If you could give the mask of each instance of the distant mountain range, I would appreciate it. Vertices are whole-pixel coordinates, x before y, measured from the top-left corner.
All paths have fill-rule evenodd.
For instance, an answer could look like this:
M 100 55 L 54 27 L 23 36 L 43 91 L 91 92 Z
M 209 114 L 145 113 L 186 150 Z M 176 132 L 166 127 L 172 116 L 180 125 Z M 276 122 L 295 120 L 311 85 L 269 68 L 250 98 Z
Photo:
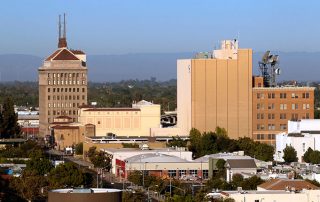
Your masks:
M 162 80 L 176 79 L 176 60 L 179 59 L 192 58 L 195 54 L 190 52 L 188 53 L 163 53 L 112 55 L 88 55 L 87 57 L 89 72 L 89 81 L 99 82 L 116 81 L 131 79 L 149 79 L 154 76 L 158 80 Z M 278 54 L 280 57 L 280 67 L 282 70 L 282 74 L 278 80 L 319 81 L 320 65 L 318 61 L 320 57 L 320 52 L 308 53 L 310 52 L 273 52 L 273 54 Z M 0 82 L 17 80 L 22 81 L 37 81 L 37 70 L 42 64 L 43 58 L 31 55 L 15 54 L 4 54 L 0 56 Z M 257 52 L 253 54 L 253 73 L 258 75 L 258 62 L 261 58 L 263 54 L 262 52 Z

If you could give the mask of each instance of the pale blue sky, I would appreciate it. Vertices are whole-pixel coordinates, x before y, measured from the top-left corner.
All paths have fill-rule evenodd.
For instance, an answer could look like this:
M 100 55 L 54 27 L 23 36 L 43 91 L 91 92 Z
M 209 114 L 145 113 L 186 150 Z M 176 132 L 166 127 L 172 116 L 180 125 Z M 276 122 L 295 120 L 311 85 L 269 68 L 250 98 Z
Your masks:
M 19 53 L 46 56 L 56 48 L 57 40 L 57 23 L 59 14 L 67 12 L 67 34 L 69 46 L 75 49 L 83 49 L 88 54 L 159 53 L 186 52 L 207 51 L 213 49 L 216 43 L 223 39 L 235 38 L 240 35 L 240 46 L 252 48 L 256 51 L 274 50 L 285 51 L 306 51 L 311 52 L 320 51 L 320 1 L 316 0 L 305 1 L 283 0 L 271 0 L 265 1 L 247 0 L 128 0 L 23 0 L 2 0 L 0 6 L 0 54 L 11 53 Z

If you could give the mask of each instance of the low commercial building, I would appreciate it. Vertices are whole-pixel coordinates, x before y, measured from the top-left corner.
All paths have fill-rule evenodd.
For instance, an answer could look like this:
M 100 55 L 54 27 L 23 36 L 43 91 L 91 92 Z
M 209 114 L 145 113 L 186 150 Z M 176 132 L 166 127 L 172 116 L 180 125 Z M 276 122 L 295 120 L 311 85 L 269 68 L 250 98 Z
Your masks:
M 116 163 L 117 170 L 116 172 L 117 176 L 121 175 L 121 177 L 127 177 L 131 172 L 138 171 L 142 171 L 146 174 L 155 176 L 163 178 L 169 178 L 182 179 L 187 176 L 191 176 L 196 178 L 207 179 L 208 177 L 208 164 L 206 163 L 199 162 L 183 159 L 179 157 L 160 153 L 147 153 L 145 154 L 141 154 L 133 156 L 124 160 L 117 160 Z
M 160 113 L 161 109 L 159 104 L 155 104 L 144 100 L 136 103 L 133 103 L 131 108 L 97 108 L 92 106 L 90 107 L 85 106 L 80 108 L 78 112 L 79 117 L 78 119 L 80 123 L 84 125 L 89 124 L 95 125 L 96 129 L 96 136 L 107 136 L 113 134 L 116 136 L 123 136 L 128 137 L 135 136 L 140 137 L 147 136 L 151 136 L 151 128 L 160 128 L 160 119 L 161 121 Z
M 227 182 L 233 181 L 232 180 L 232 178 L 234 174 L 240 174 L 244 176 L 244 178 L 251 177 L 251 176 L 256 174 L 257 172 L 257 167 L 255 163 L 254 159 L 249 156 L 245 156 L 243 151 L 238 151 L 240 152 L 228 153 L 219 153 L 215 154 L 207 155 L 204 156 L 194 160 L 194 161 L 208 164 L 209 170 L 209 177 L 212 177 L 214 172 L 218 169 L 216 165 L 216 164 L 219 159 L 223 159 L 227 163 L 225 164 L 226 170 L 226 178 Z
M 165 155 L 175 157 L 177 157 L 179 161 L 187 162 L 192 160 L 192 152 L 184 150 L 186 149 L 184 148 L 162 148 L 152 149 L 151 150 L 149 146 L 144 150 L 140 148 L 128 148 L 114 149 L 110 148 L 106 149 L 100 149 L 100 151 L 103 151 L 106 155 L 110 157 L 112 161 L 112 173 L 119 175 L 121 169 L 122 171 L 123 169 L 123 178 L 124 176 L 124 165 L 120 163 L 122 162 L 128 161 L 128 159 L 135 156 L 140 155 L 141 159 L 142 160 L 150 154 L 154 154 Z M 132 166 L 130 170 L 135 170 Z
M 288 121 L 288 131 L 286 132 L 280 133 L 276 135 L 276 149 L 274 159 L 278 161 L 283 161 L 283 155 L 284 155 L 283 151 L 287 145 L 294 147 L 297 152 L 298 161 L 302 163 L 304 154 L 308 149 L 309 147 L 314 150 L 319 150 L 320 146 L 320 120 L 314 119 L 310 119 L 308 120 L 304 119 L 299 121 Z
M 63 201 L 74 202 L 84 201 L 97 202 L 121 202 L 122 200 L 122 191 L 117 189 L 111 189 L 95 188 L 85 189 L 81 188 L 79 189 L 58 189 L 52 190 L 48 192 L 48 202 L 59 202 Z

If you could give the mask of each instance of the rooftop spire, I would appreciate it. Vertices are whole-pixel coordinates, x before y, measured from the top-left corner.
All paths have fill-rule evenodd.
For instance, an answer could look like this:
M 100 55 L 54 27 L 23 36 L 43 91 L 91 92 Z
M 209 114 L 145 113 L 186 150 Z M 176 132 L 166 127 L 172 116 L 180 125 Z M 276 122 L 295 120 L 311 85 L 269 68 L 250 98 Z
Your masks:
M 65 48 L 67 47 L 66 32 L 66 16 L 64 12 L 63 25 L 63 33 L 62 30 L 61 19 L 61 15 L 59 15 L 59 33 L 58 48 Z

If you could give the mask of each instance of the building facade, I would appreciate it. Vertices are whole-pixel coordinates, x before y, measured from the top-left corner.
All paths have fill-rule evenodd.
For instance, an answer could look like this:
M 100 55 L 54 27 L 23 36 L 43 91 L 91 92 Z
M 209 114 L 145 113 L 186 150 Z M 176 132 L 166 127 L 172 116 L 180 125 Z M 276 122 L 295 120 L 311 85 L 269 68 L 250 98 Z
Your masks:
M 143 136 L 151 136 L 151 128 L 160 128 L 160 105 L 156 104 L 143 100 L 132 104 L 132 108 L 103 108 L 87 107 L 83 107 L 79 109 L 79 122 L 84 125 L 89 124 L 95 125 L 96 131 L 96 136 L 106 136 L 109 134 L 114 134 L 117 136 L 121 136 L 130 137 L 134 136 L 138 137 Z
M 77 110 L 80 105 L 87 104 L 87 76 L 86 57 L 85 53 L 79 50 L 72 50 L 67 47 L 65 28 L 63 34 L 59 28 L 59 39 L 58 48 L 55 52 L 45 59 L 43 65 L 38 69 L 39 77 L 39 131 L 41 136 L 49 135 L 49 125 L 55 117 L 63 115 L 71 117 L 73 122 L 77 122 Z M 59 23 L 59 27 L 61 27 L 61 23 Z
M 276 149 L 274 157 L 275 161 L 284 161 L 283 158 L 284 154 L 283 150 L 285 149 L 287 145 L 294 147 L 297 153 L 298 161 L 303 163 L 303 156 L 306 151 L 310 148 L 313 150 L 319 150 L 320 146 L 320 119 L 304 119 L 299 121 L 288 121 L 288 131 L 280 133 L 276 135 Z
M 253 119 L 252 123 L 253 125 L 253 134 L 252 138 L 257 141 L 270 144 L 275 144 L 275 138 L 276 134 L 287 131 L 288 126 L 287 124 L 288 120 L 293 120 L 295 121 L 303 119 L 314 119 L 314 87 L 298 87 L 294 86 L 288 87 L 264 87 L 255 82 L 255 85 L 253 89 L 252 103 Z
M 251 137 L 252 133 L 252 49 L 239 49 L 237 40 L 227 40 L 222 42 L 221 49 L 213 51 L 213 54 L 198 54 L 196 59 L 177 60 L 177 95 L 178 127 L 180 130 L 180 135 L 188 135 L 191 128 L 196 128 L 202 132 L 207 131 L 214 131 L 218 126 L 226 129 L 230 138 L 236 139 L 240 137 Z

